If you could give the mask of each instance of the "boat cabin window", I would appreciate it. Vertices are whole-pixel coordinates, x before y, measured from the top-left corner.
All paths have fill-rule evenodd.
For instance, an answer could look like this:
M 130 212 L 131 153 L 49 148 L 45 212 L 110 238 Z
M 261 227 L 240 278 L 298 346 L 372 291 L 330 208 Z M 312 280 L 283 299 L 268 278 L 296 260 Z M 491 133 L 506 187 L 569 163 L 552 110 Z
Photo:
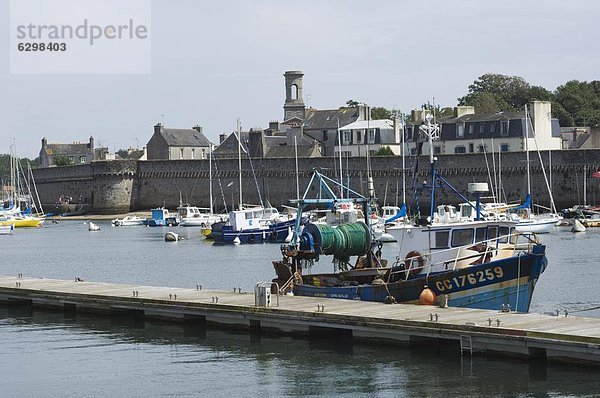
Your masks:
M 252 212 L 246 212 L 245 215 L 245 219 L 252 219 L 253 217 L 253 216 Z
M 435 234 L 435 247 L 433 248 L 439 249 L 449 248 L 448 244 L 450 232 L 447 230 L 445 231 L 436 231 Z
M 506 243 L 508 242 L 509 228 L 507 227 L 499 227 L 499 236 L 501 236 L 504 238 L 500 239 L 499 238 L 499 243 Z
M 480 227 L 482 228 L 477 228 L 475 234 L 475 242 L 480 242 L 485 240 L 486 238 L 486 228 L 484 227 Z
M 473 212 L 473 208 L 468 204 L 465 204 L 460 206 L 461 218 L 466 218 L 468 219 L 472 217 Z
M 488 227 L 488 239 L 490 240 L 495 239 L 498 235 L 498 227 L 496 226 L 492 226 Z
M 455 247 L 467 245 L 473 243 L 474 231 L 473 229 L 459 229 L 452 232 L 452 246 Z
M 510 239 L 509 239 L 511 244 L 516 244 L 518 239 L 518 235 L 516 234 L 516 230 L 513 226 L 511 229 L 510 227 Z

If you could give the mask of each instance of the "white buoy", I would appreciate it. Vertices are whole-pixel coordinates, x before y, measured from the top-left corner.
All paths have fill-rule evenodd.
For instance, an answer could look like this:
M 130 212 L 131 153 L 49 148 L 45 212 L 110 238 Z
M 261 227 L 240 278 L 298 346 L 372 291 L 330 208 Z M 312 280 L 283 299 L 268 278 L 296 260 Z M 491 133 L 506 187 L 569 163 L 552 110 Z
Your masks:
M 576 219 L 574 222 L 573 226 L 571 229 L 572 232 L 584 232 L 586 231 L 586 227 L 578 220 Z
M 236 236 L 233 241 L 234 244 L 240 244 L 241 242 L 240 238 L 237 236 Z
M 179 236 L 177 233 L 170 231 L 165 234 L 165 241 L 168 242 L 175 242 L 179 240 Z
M 99 231 L 100 229 L 100 227 L 92 222 L 90 221 L 88 225 L 88 230 L 91 231 Z

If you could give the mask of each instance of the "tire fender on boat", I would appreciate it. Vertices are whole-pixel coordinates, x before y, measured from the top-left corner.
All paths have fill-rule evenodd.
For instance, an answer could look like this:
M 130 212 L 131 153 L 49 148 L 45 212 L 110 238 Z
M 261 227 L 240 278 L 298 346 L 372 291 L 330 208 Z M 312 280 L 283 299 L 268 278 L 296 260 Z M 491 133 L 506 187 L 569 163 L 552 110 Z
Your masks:
M 408 252 L 405 258 L 405 264 L 406 268 L 409 272 L 410 275 L 416 275 L 423 269 L 424 265 L 424 260 L 421 254 L 417 251 L 412 251 Z M 414 261 L 418 262 L 416 267 L 412 266 Z
M 249 234 L 248 240 L 247 238 L 248 243 L 254 243 L 255 241 L 255 237 L 252 233 L 250 236 Z

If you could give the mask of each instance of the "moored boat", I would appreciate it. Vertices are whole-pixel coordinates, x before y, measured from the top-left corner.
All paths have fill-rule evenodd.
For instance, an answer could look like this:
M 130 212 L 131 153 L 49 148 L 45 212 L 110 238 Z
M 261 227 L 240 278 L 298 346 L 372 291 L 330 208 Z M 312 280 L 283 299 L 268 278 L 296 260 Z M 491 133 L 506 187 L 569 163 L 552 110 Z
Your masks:
M 143 221 L 143 225 L 155 227 L 159 226 L 174 226 L 178 225 L 177 219 L 176 215 L 170 214 L 169 210 L 168 210 L 163 207 L 159 207 L 161 208 L 156 208 L 151 210 L 151 218 L 147 218 L 147 219 Z
M 224 222 L 217 222 L 212 224 L 210 236 L 215 242 L 226 243 L 234 243 L 237 237 L 239 243 L 284 242 L 289 233 L 289 229 L 295 225 L 295 218 L 282 217 L 275 208 L 254 207 L 230 212 L 228 221 Z
M 112 220 L 112 224 L 115 226 L 134 226 L 143 225 L 145 220 L 145 219 L 135 215 L 128 215 L 121 219 L 116 219 Z

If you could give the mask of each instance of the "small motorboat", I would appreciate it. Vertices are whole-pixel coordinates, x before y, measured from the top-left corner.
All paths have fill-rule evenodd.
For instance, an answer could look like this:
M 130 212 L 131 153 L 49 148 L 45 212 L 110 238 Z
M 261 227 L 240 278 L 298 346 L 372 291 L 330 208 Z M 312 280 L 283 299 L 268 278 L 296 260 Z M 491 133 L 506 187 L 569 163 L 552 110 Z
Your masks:
M 12 233 L 14 229 L 14 225 L 10 224 L 11 225 L 0 225 L 0 235 L 7 235 L 12 234 Z
M 125 217 L 121 219 L 116 219 L 112 220 L 112 224 L 115 226 L 130 226 L 143 225 L 145 220 L 146 219 L 135 215 L 131 215 Z
M 88 224 L 88 230 L 91 231 L 98 231 L 100 230 L 100 226 L 96 224 L 91 221 Z

